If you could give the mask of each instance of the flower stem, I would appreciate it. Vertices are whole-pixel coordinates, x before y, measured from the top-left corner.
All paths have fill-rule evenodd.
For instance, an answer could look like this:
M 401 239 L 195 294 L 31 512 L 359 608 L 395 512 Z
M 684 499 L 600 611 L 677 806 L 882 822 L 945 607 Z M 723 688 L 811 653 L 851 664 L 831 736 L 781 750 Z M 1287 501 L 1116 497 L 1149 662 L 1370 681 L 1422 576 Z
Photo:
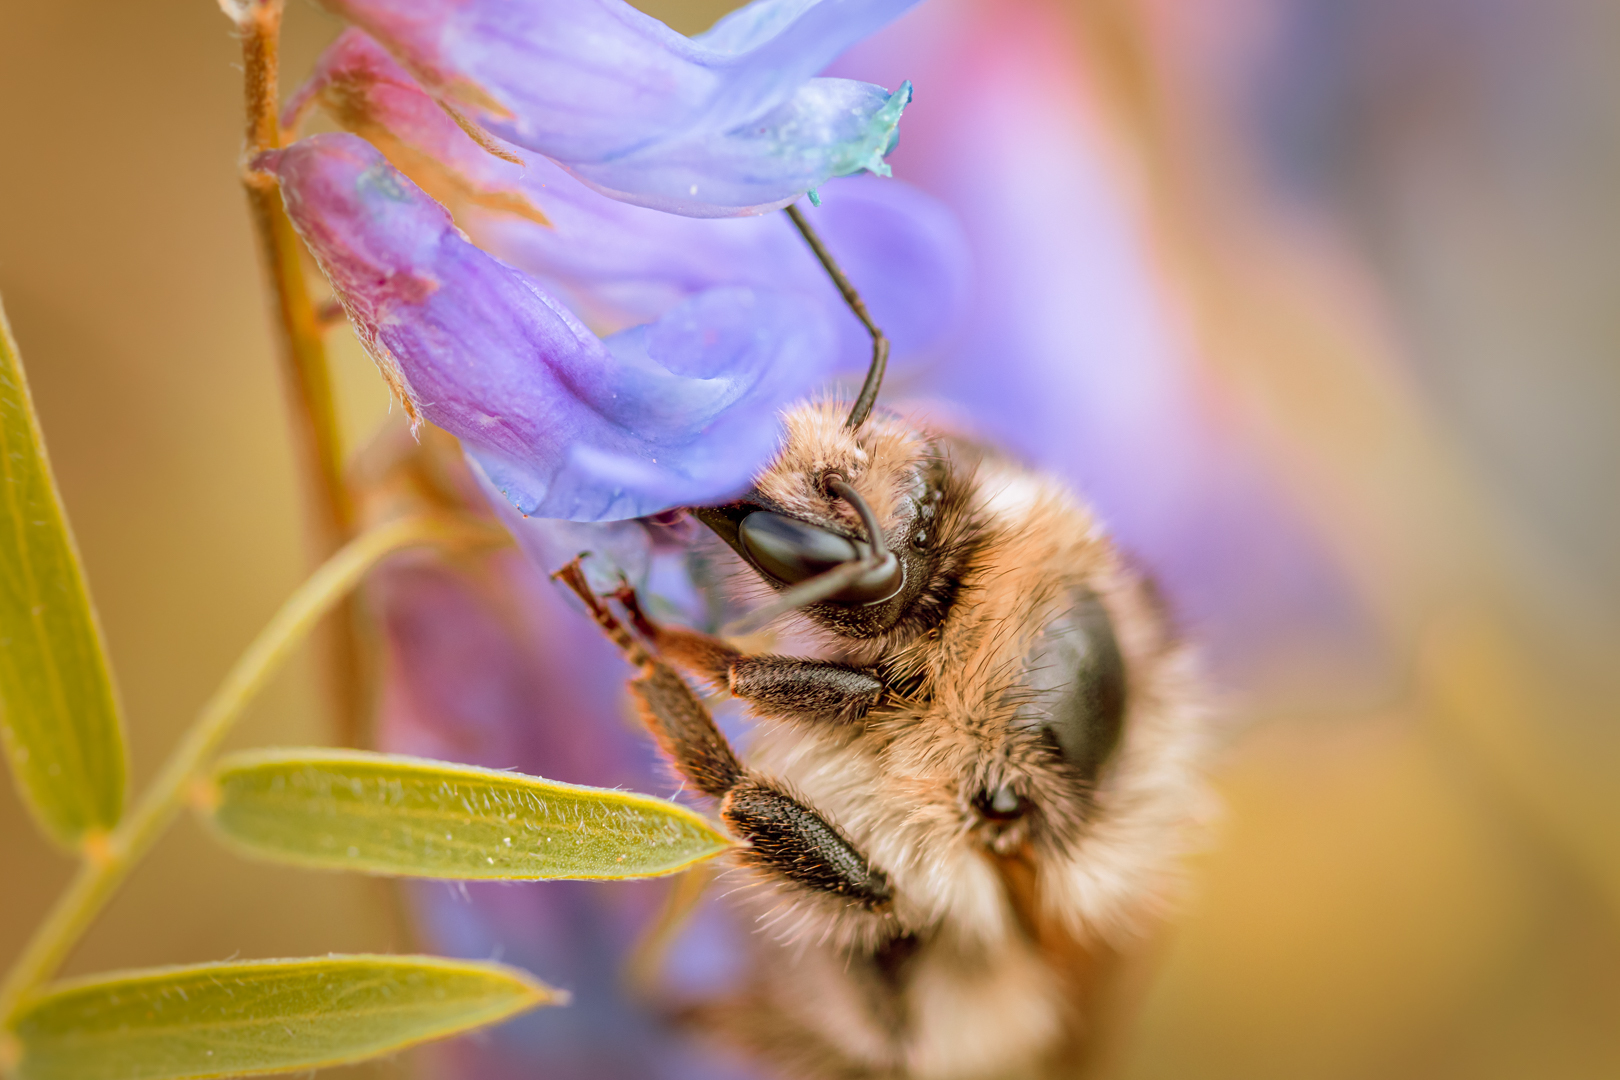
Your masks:
M 301 244 L 285 212 L 273 178 L 244 167 L 243 181 L 265 271 L 273 292 L 278 350 L 286 386 L 314 544 L 320 559 L 330 555 L 352 536 L 355 525 L 354 507 L 344 480 L 344 461 L 323 334 L 326 323 L 310 292 L 301 256 Z M 279 35 L 285 0 L 224 0 L 223 5 L 238 27 L 242 41 L 246 116 L 244 162 L 281 144 L 278 110 Z M 354 745 L 358 743 L 367 704 L 364 675 L 365 652 L 353 610 L 345 603 L 335 610 L 324 651 L 327 680 L 340 743 Z
M 405 547 L 488 542 L 495 535 L 488 528 L 436 517 L 415 517 L 376 527 L 350 542 L 326 562 L 291 595 L 247 649 L 206 704 L 132 812 L 86 856 L 75 878 L 38 928 L 0 987 L 0 1022 L 9 1022 L 26 994 L 52 975 L 107 901 L 176 815 L 185 800 L 188 784 L 209 759 L 244 708 L 326 613 L 345 598 L 380 559 Z

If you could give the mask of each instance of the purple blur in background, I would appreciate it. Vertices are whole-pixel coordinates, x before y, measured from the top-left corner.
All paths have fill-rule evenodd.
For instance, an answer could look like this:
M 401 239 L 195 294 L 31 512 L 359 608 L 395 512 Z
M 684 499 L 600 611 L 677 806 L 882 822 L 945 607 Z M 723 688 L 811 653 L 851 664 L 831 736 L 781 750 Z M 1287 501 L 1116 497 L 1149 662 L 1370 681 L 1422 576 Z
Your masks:
M 1209 100 L 1252 151 L 1273 198 L 1331 225 L 1387 288 L 1393 314 L 1413 346 L 1405 353 L 1429 403 L 1467 449 L 1500 512 L 1509 518 L 1523 568 L 1537 578 L 1558 619 L 1571 619 L 1590 638 L 1620 638 L 1620 373 L 1614 282 L 1620 279 L 1620 116 L 1612 106 L 1620 97 L 1613 47 L 1620 38 L 1620 8 L 1574 0 L 1429 0 L 1343 4 L 1312 0 L 1264 0 L 1247 21 L 1252 29 L 1232 40 L 1213 39 L 1196 69 L 1211 91 Z
M 947 401 L 984 435 L 1067 478 L 1091 502 L 1123 547 L 1156 577 L 1220 686 L 1266 706 L 1320 704 L 1374 693 L 1387 680 L 1387 660 L 1361 603 L 1201 366 L 1172 291 L 1155 270 L 1141 219 L 1109 156 L 1101 122 L 1081 83 L 1073 36 L 1054 5 L 936 0 L 854 49 L 834 70 L 859 77 L 886 78 L 907 71 L 920 89 L 893 168 L 956 211 L 968 235 L 974 279 L 951 349 L 904 388 Z

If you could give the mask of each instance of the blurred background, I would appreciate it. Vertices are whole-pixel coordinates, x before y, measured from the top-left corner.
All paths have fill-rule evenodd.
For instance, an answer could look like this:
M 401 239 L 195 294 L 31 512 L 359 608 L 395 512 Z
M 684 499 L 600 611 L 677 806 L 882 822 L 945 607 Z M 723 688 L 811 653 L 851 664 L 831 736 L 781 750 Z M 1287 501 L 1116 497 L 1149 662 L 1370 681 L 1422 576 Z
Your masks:
M 1034 20 L 1069 75 L 1077 132 L 1107 169 L 1113 197 L 1227 422 L 1243 429 L 1365 613 L 1366 656 L 1287 658 L 1305 685 L 1255 664 L 1252 684 L 1230 679 L 1215 780 L 1227 806 L 1113 1068 L 1120 1077 L 1606 1077 L 1620 1075 L 1620 186 L 1620 6 L 1598 0 L 1022 0 L 927 0 L 962 19 Z M 207 0 L 63 5 L 3 0 L 0 40 L 0 282 L 108 638 L 131 728 L 137 786 L 147 779 L 223 671 L 308 568 L 308 547 L 256 258 L 235 170 L 241 128 L 238 48 L 227 22 Z M 239 862 L 182 820 L 112 905 L 66 970 L 395 947 L 375 882 Z M 34 833 L 5 781 L 0 799 L 0 961 L 13 955 L 71 871 Z M 277 681 L 233 739 L 237 745 L 323 742 L 329 730 L 313 666 L 303 662 Z M 388 417 L 388 393 L 346 331 L 331 337 L 346 437 L 357 446 Z M 293 86 L 340 25 L 294 0 L 284 40 L 284 87 Z M 693 33 L 732 5 L 665 0 L 640 6 Z M 409 1057 L 348 1075 L 403 1076 Z

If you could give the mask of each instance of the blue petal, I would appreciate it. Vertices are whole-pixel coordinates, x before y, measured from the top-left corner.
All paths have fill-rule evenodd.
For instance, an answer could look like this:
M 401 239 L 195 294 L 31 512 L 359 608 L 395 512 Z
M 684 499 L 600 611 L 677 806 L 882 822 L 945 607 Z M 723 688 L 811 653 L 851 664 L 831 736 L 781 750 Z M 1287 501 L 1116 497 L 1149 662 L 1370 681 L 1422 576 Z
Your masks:
M 816 78 L 805 83 L 793 97 L 771 112 L 728 131 L 703 128 L 603 162 L 563 161 L 573 173 L 596 190 L 621 201 L 685 216 L 714 217 L 760 212 L 781 207 L 830 179 L 867 170 L 887 177 L 890 171 L 883 158 L 895 146 L 899 116 L 912 97 L 909 82 L 892 95 L 874 84 Z
M 403 177 L 369 143 L 348 134 L 329 134 L 306 139 L 259 161 L 279 177 L 290 216 L 327 275 L 365 346 L 415 414 L 459 436 L 490 477 L 523 513 L 577 520 L 605 520 L 649 515 L 679 505 L 719 501 L 741 492 L 777 446 L 779 411 L 823 383 L 836 359 L 833 333 L 816 307 L 802 297 L 742 287 L 710 289 L 686 299 L 656 322 L 602 342 L 523 273 L 476 248 L 456 229 L 444 209 Z
M 533 165 L 524 192 L 544 208 L 553 226 L 543 227 L 513 215 L 468 208 L 462 219 L 482 246 L 533 275 L 598 327 L 618 328 L 651 321 L 683 299 L 706 289 L 732 285 L 794 293 L 814 303 L 838 333 L 838 371 L 863 372 L 871 352 L 871 341 L 785 215 L 697 221 L 613 202 L 587 189 L 549 162 Z M 966 246 L 953 214 L 935 199 L 902 182 L 853 177 L 827 185 L 823 207 L 806 211 L 893 343 L 895 374 L 948 338 L 970 289 Z
M 637 204 L 691 216 L 730 216 L 779 207 L 833 177 L 867 169 L 882 172 L 910 86 L 891 94 L 879 87 L 845 80 L 810 78 L 845 49 L 910 7 L 917 0 L 765 0 L 733 13 L 705 35 L 689 39 L 620 0 L 427 0 L 406 6 L 394 0 L 328 0 L 329 6 L 375 35 L 434 92 L 501 139 L 558 160 L 598 190 Z

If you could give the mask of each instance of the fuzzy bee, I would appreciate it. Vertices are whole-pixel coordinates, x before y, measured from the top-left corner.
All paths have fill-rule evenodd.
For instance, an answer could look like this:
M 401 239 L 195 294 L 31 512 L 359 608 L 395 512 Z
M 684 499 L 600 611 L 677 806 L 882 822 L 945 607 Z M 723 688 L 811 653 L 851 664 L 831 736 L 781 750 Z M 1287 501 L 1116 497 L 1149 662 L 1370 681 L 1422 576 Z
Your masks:
M 593 594 L 577 561 L 558 573 L 640 673 L 629 685 L 646 725 L 686 784 L 712 799 L 739 846 L 735 859 L 760 888 L 737 891 L 770 928 L 743 992 L 687 1011 L 690 1018 L 784 1075 L 799 1077 L 1048 1077 L 1076 1075 L 1092 1052 L 1103 995 L 1122 949 L 1152 921 L 1169 893 L 1204 795 L 1199 777 L 1200 711 L 1188 660 L 1150 586 L 1128 566 L 1089 511 L 1061 482 L 958 435 L 874 406 L 888 345 L 803 217 L 788 211 L 874 338 L 874 365 L 852 410 L 833 400 L 808 401 L 787 413 L 783 445 L 744 497 L 728 505 L 691 508 L 743 576 L 776 596 L 755 621 L 774 619 L 800 655 L 745 655 L 725 639 L 650 620 L 628 587 L 605 599 Z M 730 746 L 688 679 L 740 700 L 761 723 L 745 759 Z

